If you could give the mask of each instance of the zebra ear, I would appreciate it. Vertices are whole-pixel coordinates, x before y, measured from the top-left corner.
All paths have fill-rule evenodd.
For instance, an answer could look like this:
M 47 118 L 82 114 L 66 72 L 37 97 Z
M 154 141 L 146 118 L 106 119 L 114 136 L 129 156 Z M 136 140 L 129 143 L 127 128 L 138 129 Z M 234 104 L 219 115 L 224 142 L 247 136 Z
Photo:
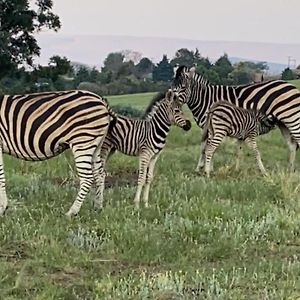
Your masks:
M 193 78 L 193 77 L 195 74 L 196 70 L 195 66 L 194 66 L 190 68 L 189 71 L 188 75 L 189 79 Z
M 179 65 L 180 64 L 176 63 L 173 68 L 174 75 L 175 74 L 177 74 L 177 71 L 179 67 Z
M 166 101 L 172 101 L 174 96 L 174 93 L 172 89 L 169 89 L 166 93 L 165 97 Z

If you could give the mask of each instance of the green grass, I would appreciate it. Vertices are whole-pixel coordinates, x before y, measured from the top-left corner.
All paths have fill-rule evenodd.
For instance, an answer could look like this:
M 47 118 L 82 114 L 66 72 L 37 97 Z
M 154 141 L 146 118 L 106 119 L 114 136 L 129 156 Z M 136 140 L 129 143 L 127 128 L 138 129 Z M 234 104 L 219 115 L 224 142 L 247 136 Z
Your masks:
M 300 90 L 300 79 L 295 79 L 297 80 L 291 80 L 290 82 L 293 84 Z
M 101 214 L 92 210 L 93 192 L 89 195 L 78 216 L 69 221 L 63 216 L 74 200 L 78 187 L 72 159 L 69 153 L 42 163 L 28 163 L 5 156 L 8 195 L 12 198 L 7 215 L 0 219 L 0 299 L 196 299 L 300 299 L 300 208 L 299 193 L 300 165 L 296 166 L 299 171 L 291 175 L 287 171 L 287 150 L 284 142 L 277 130 L 257 139 L 263 161 L 271 176 L 266 179 L 261 177 L 248 150 L 244 148 L 244 159 L 238 172 L 234 168 L 236 144 L 229 138 L 217 151 L 214 162 L 215 172 L 210 180 L 192 173 L 198 160 L 200 129 L 194 124 L 192 130 L 186 133 L 178 128 L 173 128 L 166 147 L 157 163 L 154 180 L 150 194 L 150 208 L 135 211 L 133 205 L 137 159 L 115 154 L 108 165 L 108 172 L 116 179 L 125 178 L 130 184 L 125 186 L 121 180 L 116 180 L 114 187 L 105 190 L 105 207 Z M 146 106 L 152 94 L 109 97 L 110 103 L 115 104 L 125 101 L 141 108 Z

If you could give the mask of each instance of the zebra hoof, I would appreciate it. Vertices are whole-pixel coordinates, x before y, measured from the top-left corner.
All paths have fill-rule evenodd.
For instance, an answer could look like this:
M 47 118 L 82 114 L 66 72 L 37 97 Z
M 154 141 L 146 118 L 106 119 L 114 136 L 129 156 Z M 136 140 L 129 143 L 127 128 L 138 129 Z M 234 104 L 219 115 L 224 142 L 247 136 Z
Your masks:
M 67 218 L 67 219 L 71 219 L 73 215 L 74 216 L 77 216 L 78 212 L 74 212 L 69 210 L 65 215 Z
M 7 206 L 3 207 L 5 206 L 1 206 L 0 209 L 0 216 L 4 216 L 6 213 L 8 209 L 8 204 Z
M 95 212 L 97 212 L 101 213 L 103 209 L 103 207 L 101 206 L 94 205 L 94 207 L 93 207 Z

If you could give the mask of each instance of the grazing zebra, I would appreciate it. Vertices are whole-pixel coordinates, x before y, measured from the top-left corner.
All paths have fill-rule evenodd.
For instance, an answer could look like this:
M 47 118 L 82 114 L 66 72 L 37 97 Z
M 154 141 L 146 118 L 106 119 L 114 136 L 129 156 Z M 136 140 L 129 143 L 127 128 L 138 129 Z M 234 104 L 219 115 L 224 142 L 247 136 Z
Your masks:
M 186 102 L 193 114 L 195 120 L 199 126 L 203 128 L 206 118 L 207 111 L 215 102 L 223 100 L 228 101 L 240 107 L 247 109 L 251 109 L 259 111 L 267 115 L 273 115 L 277 120 L 277 124 L 287 142 L 290 152 L 289 162 L 291 171 L 294 170 L 294 166 L 296 150 L 300 144 L 300 93 L 298 89 L 290 83 L 280 80 L 276 80 L 240 86 L 230 86 L 212 85 L 202 76 L 196 73 L 194 67 L 190 69 L 184 66 L 180 66 L 177 70 L 173 84 L 175 90 L 181 87 L 187 86 L 187 81 L 191 90 L 190 95 Z M 198 166 L 201 164 L 199 160 Z
M 239 144 L 236 169 L 238 167 L 241 153 L 241 143 L 244 141 L 252 150 L 257 162 L 259 168 L 263 175 L 268 175 L 261 160 L 260 154 L 257 147 L 256 140 L 256 136 L 266 133 L 274 127 L 276 121 L 271 115 L 267 116 L 260 112 L 252 110 L 247 110 L 237 106 L 227 101 L 219 101 L 212 105 L 208 112 L 205 125 L 204 126 L 202 140 L 200 148 L 202 153 L 200 160 L 205 166 L 205 174 L 209 177 L 211 169 L 210 165 L 214 152 L 226 136 L 237 138 L 239 142 Z
M 61 153 L 68 148 L 72 149 L 80 182 L 80 189 L 77 195 L 76 199 L 66 215 L 70 216 L 79 212 L 81 206 L 96 176 L 101 172 L 99 156 L 101 146 L 106 135 L 110 121 L 109 108 L 105 100 L 90 92 L 73 90 L 75 91 L 49 92 L 11 96 L 0 96 L 0 216 L 4 213 L 8 205 L 5 187 L 2 152 L 24 160 L 35 161 L 39 161 L 49 159 Z M 97 197 L 99 194 L 99 188 L 97 188 Z
M 182 104 L 179 102 L 175 93 L 170 90 L 165 95 L 154 98 L 152 102 L 146 110 L 143 119 L 135 119 L 115 114 L 115 119 L 111 123 L 108 133 L 102 147 L 100 155 L 103 167 L 104 167 L 109 156 L 117 150 L 127 155 L 134 156 L 139 156 L 139 171 L 136 195 L 135 194 L 134 202 L 137 209 L 139 206 L 141 193 L 144 186 L 144 193 L 143 198 L 146 208 L 148 205 L 148 200 L 150 185 L 152 181 L 154 167 L 161 151 L 165 145 L 167 136 L 171 125 L 176 125 L 187 131 L 191 128 L 191 122 L 184 117 L 182 110 Z M 103 194 L 105 178 L 105 171 L 101 176 L 99 184 L 102 188 L 101 192 L 96 204 L 97 208 L 103 208 Z

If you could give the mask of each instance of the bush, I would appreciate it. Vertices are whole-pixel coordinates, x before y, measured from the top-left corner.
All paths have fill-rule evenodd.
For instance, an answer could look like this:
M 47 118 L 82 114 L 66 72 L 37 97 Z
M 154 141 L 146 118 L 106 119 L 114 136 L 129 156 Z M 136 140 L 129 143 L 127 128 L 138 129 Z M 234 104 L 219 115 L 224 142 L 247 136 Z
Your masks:
M 111 106 L 112 110 L 117 113 L 124 116 L 139 118 L 143 115 L 143 111 L 135 108 L 129 105 L 123 105 L 119 104 L 117 105 Z

